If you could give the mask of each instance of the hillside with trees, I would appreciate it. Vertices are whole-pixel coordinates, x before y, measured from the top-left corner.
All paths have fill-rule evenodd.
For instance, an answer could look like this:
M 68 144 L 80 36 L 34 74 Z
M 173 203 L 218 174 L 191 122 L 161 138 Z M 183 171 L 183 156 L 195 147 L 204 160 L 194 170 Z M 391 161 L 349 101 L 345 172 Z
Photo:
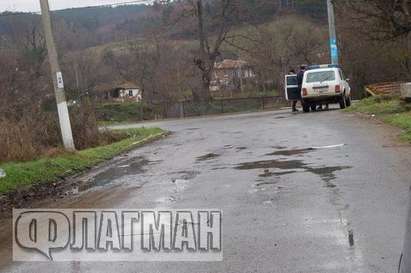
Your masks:
M 52 13 L 54 30 L 69 99 L 78 102 L 80 106 L 73 108 L 72 122 L 80 124 L 91 123 L 87 132 L 82 132 L 82 126 L 75 126 L 78 146 L 94 145 L 86 142 L 97 129 L 93 111 L 96 101 L 106 89 L 125 82 L 134 82 L 142 89 L 145 104 L 150 111 L 158 111 L 160 116 L 165 116 L 170 105 L 181 100 L 192 100 L 206 104 L 214 98 L 209 94 L 215 63 L 226 59 L 243 60 L 252 65 L 255 71 L 257 82 L 249 91 L 255 95 L 273 91 L 282 94 L 283 78 L 288 71 L 302 64 L 327 63 L 329 59 L 326 0 L 181 0 L 176 1 L 158 1 L 151 5 L 133 5 L 114 7 L 94 7 L 57 11 Z M 29 158 L 39 153 L 49 145 L 53 146 L 59 142 L 52 87 L 48 72 L 47 53 L 39 14 L 7 13 L 0 14 L 0 90 L 2 94 L 0 126 L 13 129 L 0 136 L 0 142 L 13 143 L 15 135 L 24 135 L 25 146 L 13 158 Z M 366 84 L 383 81 L 408 80 L 410 74 L 409 19 L 408 4 L 399 5 L 396 1 L 363 0 L 359 1 L 340 1 L 336 0 L 338 36 L 344 70 L 353 81 L 355 96 L 360 98 L 363 94 L 362 87 Z M 46 138 L 38 140 L 39 134 L 33 128 L 46 132 Z M 43 113 L 34 117 L 33 112 Z

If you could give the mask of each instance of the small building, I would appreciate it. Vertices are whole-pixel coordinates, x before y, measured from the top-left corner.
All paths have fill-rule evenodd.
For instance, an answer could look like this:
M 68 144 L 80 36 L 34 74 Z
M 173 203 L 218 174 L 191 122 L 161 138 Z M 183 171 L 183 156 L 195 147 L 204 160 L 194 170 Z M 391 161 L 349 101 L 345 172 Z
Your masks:
M 242 91 L 247 84 L 251 83 L 255 83 L 256 76 L 253 67 L 244 60 L 236 60 L 226 59 L 221 62 L 216 63 L 214 68 L 214 72 L 213 79 L 211 85 L 211 91 L 215 91 L 226 90 L 232 91 L 237 90 Z
M 142 90 L 135 84 L 131 82 L 126 82 L 121 84 L 115 85 L 108 85 L 106 84 L 99 86 L 100 94 L 102 90 L 104 95 L 104 99 L 109 100 L 116 101 L 120 102 L 133 101 L 141 102 L 143 98 Z
M 130 82 L 126 82 L 114 88 L 111 92 L 111 96 L 114 100 L 127 101 L 135 101 L 140 102 L 142 99 L 142 93 L 139 87 L 135 84 Z

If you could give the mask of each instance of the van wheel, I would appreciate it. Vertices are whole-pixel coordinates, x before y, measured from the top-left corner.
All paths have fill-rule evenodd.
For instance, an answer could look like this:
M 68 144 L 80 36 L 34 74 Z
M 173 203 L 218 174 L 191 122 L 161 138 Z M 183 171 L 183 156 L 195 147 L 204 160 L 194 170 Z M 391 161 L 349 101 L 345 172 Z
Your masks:
M 351 106 L 352 102 L 351 96 L 348 96 L 346 99 L 346 106 L 349 107 Z
M 305 113 L 309 113 L 310 111 L 310 104 L 304 103 L 303 103 L 302 107 L 303 105 L 303 110 Z
M 312 104 L 310 105 L 311 111 L 315 112 L 316 110 L 317 112 L 317 105 L 316 104 Z
M 340 107 L 341 109 L 345 109 L 347 105 L 346 102 L 345 96 L 343 94 L 339 100 Z

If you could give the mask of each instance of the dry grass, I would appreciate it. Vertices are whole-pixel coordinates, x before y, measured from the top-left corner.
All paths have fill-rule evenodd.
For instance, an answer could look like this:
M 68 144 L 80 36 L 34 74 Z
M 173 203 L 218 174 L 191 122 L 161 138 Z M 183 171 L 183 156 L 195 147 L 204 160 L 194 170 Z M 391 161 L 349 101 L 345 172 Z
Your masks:
M 0 122 L 0 142 L 2 147 L 0 150 L 0 161 L 9 161 L 28 160 L 32 159 L 46 151 L 55 144 L 57 143 L 58 137 L 55 129 L 50 126 L 50 121 L 44 116 L 45 120 L 38 120 L 26 117 L 19 120 L 1 119 Z
M 57 113 L 51 112 L 36 113 L 26 112 L 22 117 L 18 119 L 14 117 L 4 117 L 0 119 L 0 141 L 1 145 L 0 154 L 0 162 L 15 161 L 25 161 L 32 160 L 44 155 L 60 155 L 64 150 L 61 146 L 61 140 L 59 128 L 57 120 Z M 86 102 L 75 108 L 70 110 L 72 127 L 76 148 L 80 150 L 103 145 L 107 145 L 125 138 L 127 136 L 121 133 L 103 132 L 99 132 L 95 117 L 93 103 Z

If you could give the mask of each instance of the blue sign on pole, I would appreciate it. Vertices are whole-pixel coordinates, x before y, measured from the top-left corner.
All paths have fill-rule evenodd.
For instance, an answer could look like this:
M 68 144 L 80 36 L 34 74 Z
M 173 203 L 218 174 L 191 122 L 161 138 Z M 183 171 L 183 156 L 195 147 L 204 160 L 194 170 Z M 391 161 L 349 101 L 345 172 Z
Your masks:
M 330 49 L 332 64 L 338 64 L 339 62 L 339 55 L 337 43 L 336 39 L 331 39 L 330 42 Z

